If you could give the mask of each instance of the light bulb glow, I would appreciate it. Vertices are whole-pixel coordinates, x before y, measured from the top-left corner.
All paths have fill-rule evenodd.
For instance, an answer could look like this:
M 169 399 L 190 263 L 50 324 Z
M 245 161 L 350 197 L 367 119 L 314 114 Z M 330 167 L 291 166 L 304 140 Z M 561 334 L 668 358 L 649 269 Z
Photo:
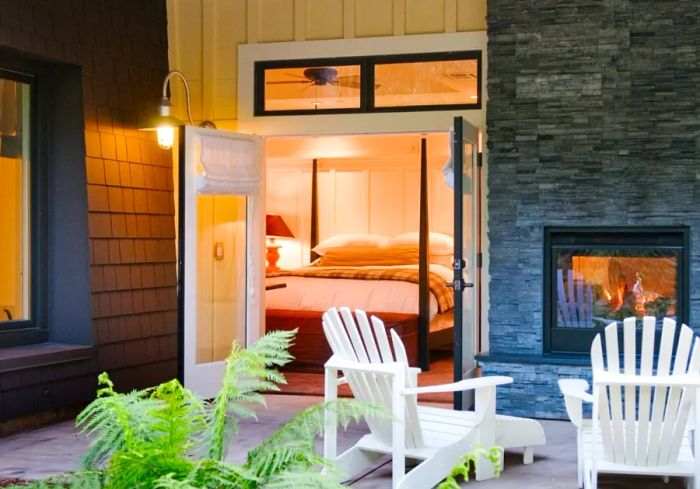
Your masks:
M 157 128 L 157 140 L 160 147 L 164 149 L 169 149 L 173 146 L 174 138 L 174 128 L 168 125 L 164 125 Z

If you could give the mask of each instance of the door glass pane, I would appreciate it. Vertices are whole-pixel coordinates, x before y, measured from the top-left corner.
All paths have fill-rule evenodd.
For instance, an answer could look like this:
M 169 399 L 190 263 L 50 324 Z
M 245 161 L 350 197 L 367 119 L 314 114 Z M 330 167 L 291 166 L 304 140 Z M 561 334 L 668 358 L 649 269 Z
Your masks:
M 475 146 L 466 141 L 463 146 L 463 219 L 462 223 L 463 229 L 463 256 L 466 263 L 464 277 L 464 281 L 473 284 L 479 284 L 476 275 L 476 252 L 477 238 L 476 234 L 477 224 L 475 217 L 475 193 L 474 156 Z M 474 365 L 474 356 L 476 352 L 477 330 L 477 298 L 478 287 L 465 287 L 463 295 L 463 373 L 467 373 Z
M 0 322 L 15 320 L 29 319 L 29 282 L 30 278 L 29 269 L 30 260 L 29 247 L 29 110 L 29 85 L 0 77 Z
M 470 105 L 478 103 L 478 59 L 460 59 L 458 60 L 416 61 L 398 63 L 376 64 L 374 73 L 375 77 L 375 86 L 374 107 L 432 106 L 449 105 Z
M 234 339 L 244 345 L 246 317 L 246 210 L 247 200 L 245 196 L 217 196 L 197 195 L 198 226 L 197 255 L 197 290 L 196 363 L 200 364 L 224 360 L 230 351 Z
M 358 63 L 353 65 L 316 66 L 277 68 L 268 68 L 263 71 L 264 95 L 264 111 L 270 112 L 294 110 L 295 111 L 321 111 L 331 109 L 356 109 L 360 107 L 361 67 Z

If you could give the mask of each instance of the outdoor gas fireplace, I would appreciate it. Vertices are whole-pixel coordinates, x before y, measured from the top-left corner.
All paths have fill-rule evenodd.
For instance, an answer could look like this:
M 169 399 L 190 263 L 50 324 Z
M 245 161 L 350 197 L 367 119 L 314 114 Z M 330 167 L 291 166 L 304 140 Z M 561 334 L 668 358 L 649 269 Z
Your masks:
M 665 317 L 684 322 L 688 319 L 689 230 L 685 227 L 612 228 L 608 227 L 546 227 L 545 231 L 544 298 L 545 351 L 551 353 L 581 352 L 589 349 L 593 336 L 608 324 L 629 317 L 655 316 L 659 329 Z

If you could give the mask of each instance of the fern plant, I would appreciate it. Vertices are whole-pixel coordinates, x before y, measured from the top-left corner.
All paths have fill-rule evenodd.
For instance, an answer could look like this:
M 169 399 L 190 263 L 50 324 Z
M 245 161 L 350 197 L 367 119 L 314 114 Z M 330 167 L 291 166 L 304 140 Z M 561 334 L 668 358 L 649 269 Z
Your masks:
M 502 470 L 503 448 L 496 446 L 486 449 L 482 446 L 477 444 L 473 447 L 471 451 L 461 457 L 443 482 L 438 485 L 436 489 L 460 489 L 460 486 L 456 479 L 461 476 L 465 481 L 469 481 L 469 474 L 471 470 L 476 470 L 479 459 L 481 457 L 490 462 L 493 468 L 495 478 L 499 477 Z
M 156 387 L 120 394 L 106 373 L 100 374 L 98 396 L 76 419 L 76 425 L 81 432 L 93 438 L 83 461 L 84 470 L 20 486 L 25 489 L 256 489 L 341 489 L 338 471 L 326 460 L 315 454 L 314 439 L 324 429 L 324 412 L 333 411 L 341 424 L 357 421 L 364 415 L 385 416 L 380 408 L 349 400 L 340 400 L 307 408 L 281 427 L 258 447 L 248 453 L 244 463 L 234 464 L 225 461 L 227 447 L 238 432 L 240 419 L 255 418 L 254 407 L 266 404 L 262 393 L 278 390 L 277 385 L 286 381 L 276 369 L 292 360 L 287 350 L 296 331 L 275 331 L 264 336 L 247 350 L 235 343 L 227 359 L 221 390 L 213 401 L 204 401 L 173 379 Z

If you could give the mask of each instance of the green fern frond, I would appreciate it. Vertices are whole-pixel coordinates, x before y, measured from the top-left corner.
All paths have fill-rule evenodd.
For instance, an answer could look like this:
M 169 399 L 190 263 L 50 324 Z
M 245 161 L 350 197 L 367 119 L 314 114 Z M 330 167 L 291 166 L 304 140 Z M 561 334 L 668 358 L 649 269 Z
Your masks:
M 253 475 L 246 472 L 239 466 L 223 462 L 219 462 L 208 459 L 203 459 L 183 480 L 175 476 L 177 475 L 171 473 L 161 477 L 154 482 L 153 489 L 246 489 L 258 487 L 258 481 Z
M 457 463 L 452 469 L 443 482 L 438 485 L 436 489 L 460 489 L 457 479 L 461 476 L 465 481 L 469 481 L 469 474 L 471 470 L 475 471 L 479 462 L 479 458 L 482 457 L 492 465 L 495 477 L 499 477 L 502 469 L 503 448 L 496 446 L 487 449 L 476 443 L 469 452 L 459 459 Z
M 151 398 L 160 401 L 151 414 L 152 424 L 149 429 L 152 434 L 152 440 L 175 456 L 186 454 L 194 446 L 194 440 L 206 429 L 206 412 L 202 400 L 189 390 L 184 388 L 178 380 L 172 380 L 157 387 L 151 394 Z
M 264 489 L 345 489 L 345 486 L 336 480 L 329 478 L 326 474 L 319 472 L 311 472 L 306 471 L 302 472 L 286 472 L 281 474 L 266 485 Z
M 157 480 L 169 474 L 180 480 L 184 480 L 192 470 L 195 464 L 191 461 L 183 457 L 174 456 L 167 450 L 158 449 L 157 444 L 151 444 L 140 450 L 132 449 L 116 452 L 111 458 L 107 469 L 109 476 L 107 481 L 109 489 L 151 489 Z
M 205 442 L 209 447 L 208 456 L 215 460 L 223 460 L 229 441 L 238 431 L 237 416 L 255 418 L 254 411 L 248 406 L 257 405 L 264 405 L 264 398 L 259 392 L 279 390 L 276 383 L 284 381 L 284 377 L 271 367 L 281 366 L 293 359 L 287 351 L 296 332 L 297 331 L 275 331 L 264 336 L 247 349 L 243 349 L 235 342 L 227 359 L 221 390 L 213 402 Z
M 98 397 L 87 406 L 76 418 L 76 427 L 84 434 L 93 438 L 88 451 L 83 458 L 83 465 L 88 468 L 94 467 L 108 459 L 111 454 L 122 449 L 136 438 L 148 438 L 150 433 L 147 420 L 158 404 L 157 400 L 149 399 L 151 389 L 135 391 L 127 394 L 121 394 L 114 391 L 112 383 L 107 374 L 103 373 L 99 377 L 100 383 L 103 387 L 98 390 Z
M 283 473 L 300 469 L 310 470 L 319 468 L 325 468 L 327 473 L 331 467 L 325 459 L 315 455 L 315 438 L 325 430 L 325 412 L 334 412 L 338 425 L 347 426 L 351 421 L 358 422 L 364 416 L 388 417 L 385 410 L 380 407 L 350 399 L 342 399 L 320 404 L 307 408 L 281 427 L 258 447 L 250 451 L 245 465 L 249 470 L 266 483 L 275 479 Z
M 389 415 L 383 407 L 351 399 L 339 399 L 335 401 L 318 404 L 305 409 L 280 428 L 257 448 L 249 452 L 249 462 L 270 447 L 289 444 L 289 442 L 296 443 L 303 441 L 312 445 L 315 437 L 323 432 L 325 427 L 324 422 L 326 412 L 333 412 L 339 425 L 345 427 L 351 422 L 359 422 L 363 416 L 367 416 L 388 419 Z

